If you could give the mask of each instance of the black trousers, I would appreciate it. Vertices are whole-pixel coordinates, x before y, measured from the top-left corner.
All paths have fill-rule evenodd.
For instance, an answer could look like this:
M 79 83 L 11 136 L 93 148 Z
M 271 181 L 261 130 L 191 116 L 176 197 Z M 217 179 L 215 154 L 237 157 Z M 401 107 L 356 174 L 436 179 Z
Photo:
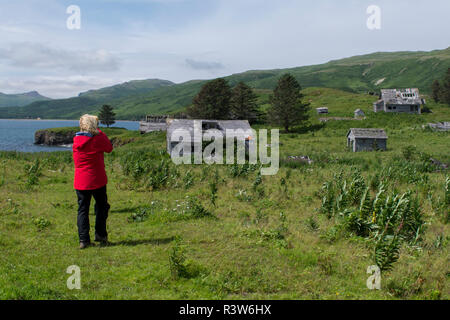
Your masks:
M 95 213 L 96 217 L 95 226 L 95 233 L 101 237 L 107 237 L 106 222 L 110 206 L 108 203 L 106 186 L 95 190 L 75 190 L 78 198 L 78 212 L 77 223 L 80 242 L 90 242 L 90 237 L 89 230 L 90 232 L 89 213 L 90 205 L 92 196 L 95 198 Z

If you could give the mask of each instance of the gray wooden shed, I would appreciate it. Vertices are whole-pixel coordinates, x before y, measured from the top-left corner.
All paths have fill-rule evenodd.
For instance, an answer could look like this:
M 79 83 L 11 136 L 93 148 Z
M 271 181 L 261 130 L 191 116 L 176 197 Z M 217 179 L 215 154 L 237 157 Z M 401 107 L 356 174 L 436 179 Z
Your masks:
M 388 137 L 383 129 L 356 128 L 349 129 L 347 136 L 347 146 L 352 149 L 353 152 L 368 151 L 383 150 L 387 150 L 387 141 Z

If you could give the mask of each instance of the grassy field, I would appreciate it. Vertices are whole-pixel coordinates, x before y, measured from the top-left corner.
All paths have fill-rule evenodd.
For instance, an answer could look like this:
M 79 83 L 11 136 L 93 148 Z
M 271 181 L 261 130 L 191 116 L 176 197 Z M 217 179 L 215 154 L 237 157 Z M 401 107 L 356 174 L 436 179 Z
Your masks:
M 281 134 L 281 170 L 276 176 L 259 177 L 257 166 L 173 166 L 165 152 L 165 133 L 152 133 L 141 136 L 136 132 L 105 130 L 110 137 L 119 137 L 128 143 L 105 157 L 109 179 L 108 192 L 111 208 L 108 224 L 111 244 L 79 250 L 76 223 L 76 196 L 72 187 L 74 170 L 70 152 L 31 154 L 0 152 L 0 298 L 5 299 L 449 299 L 449 195 L 445 188 L 448 171 L 438 171 L 426 160 L 430 157 L 450 164 L 450 135 L 422 129 L 423 123 L 450 119 L 449 107 L 429 103 L 433 113 L 420 115 L 391 115 L 370 113 L 373 96 L 348 93 L 332 89 L 309 88 L 305 93 L 313 107 L 328 106 L 331 116 L 353 116 L 354 109 L 362 108 L 368 118 L 361 121 L 334 121 L 322 125 L 313 110 L 309 128 Z M 368 266 L 375 265 L 373 236 L 356 233 L 338 211 L 331 213 L 324 212 L 324 183 L 338 184 L 346 180 L 350 184 L 355 175 L 364 180 L 373 198 L 383 182 L 389 194 L 402 194 L 408 190 L 418 199 L 420 216 L 424 223 L 416 237 L 401 242 L 398 260 L 390 270 L 382 272 L 381 290 L 369 290 L 366 285 Z M 389 139 L 387 152 L 350 153 L 346 147 L 346 132 L 353 127 L 380 127 L 386 129 Z M 68 290 L 66 268 L 75 264 L 81 268 L 81 290 Z M 287 161 L 287 156 L 309 155 L 315 163 L 308 165 Z M 268 92 L 260 92 L 263 105 Z

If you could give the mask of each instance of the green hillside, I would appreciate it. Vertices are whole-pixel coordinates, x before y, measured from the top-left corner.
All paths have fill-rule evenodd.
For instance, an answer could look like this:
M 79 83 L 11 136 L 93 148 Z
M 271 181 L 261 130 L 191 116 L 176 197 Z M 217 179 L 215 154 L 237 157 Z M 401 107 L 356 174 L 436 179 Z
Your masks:
M 45 101 L 50 100 L 50 99 L 41 95 L 37 92 L 35 91 L 31 91 L 33 92 L 29 92 L 20 94 L 5 94 L 0 92 L 0 108 L 7 107 L 17 107 L 24 106 L 36 101 Z
M 79 94 L 79 97 L 85 97 L 91 98 L 98 101 L 117 99 L 134 95 L 145 94 L 152 90 L 158 89 L 164 87 L 169 86 L 175 84 L 172 82 L 167 80 L 153 79 L 149 79 L 147 80 L 139 80 L 131 81 L 97 90 L 92 90 Z
M 412 52 L 376 53 L 331 61 L 325 64 L 285 69 L 254 71 L 250 71 L 225 77 L 232 86 L 243 80 L 255 89 L 273 90 L 279 77 L 284 73 L 288 72 L 294 75 L 303 87 L 324 87 L 344 90 L 350 92 L 359 92 L 376 91 L 382 88 L 393 88 L 418 87 L 422 93 L 429 93 L 432 80 L 441 78 L 450 66 L 450 48 L 428 52 Z M 82 94 L 76 98 L 35 103 L 19 109 L 8 108 L 0 110 L 0 118 L 20 118 L 24 117 L 59 118 L 76 118 L 86 112 L 96 113 L 102 103 L 108 103 L 114 106 L 118 119 L 138 119 L 147 114 L 164 114 L 182 110 L 191 104 L 192 99 L 206 80 L 197 80 L 173 85 L 169 82 L 154 86 L 150 91 L 141 88 L 139 83 L 131 85 L 125 84 Z
M 132 81 L 110 87 L 103 88 L 98 90 L 92 90 L 82 93 L 77 97 L 45 101 L 34 102 L 24 107 L 18 108 L 3 108 L 0 113 L 0 118 L 38 118 L 36 117 L 51 119 L 72 119 L 77 118 L 81 115 L 88 112 L 93 113 L 97 113 L 98 108 L 103 104 L 112 104 L 116 106 L 115 100 L 125 97 L 139 96 L 161 88 L 167 86 L 173 85 L 173 83 L 166 80 L 150 79 L 148 80 L 140 80 Z

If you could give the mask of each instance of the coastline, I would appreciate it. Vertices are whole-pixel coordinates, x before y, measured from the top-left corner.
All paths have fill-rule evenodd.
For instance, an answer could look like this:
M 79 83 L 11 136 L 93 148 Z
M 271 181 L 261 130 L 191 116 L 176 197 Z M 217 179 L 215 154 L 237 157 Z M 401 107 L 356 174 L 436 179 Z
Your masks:
M 38 119 L 20 119 L 16 118 L 12 119 L 4 118 L 0 118 L 0 122 L 1 120 L 18 121 L 79 121 L 79 119 Z M 117 119 L 114 121 L 119 122 L 141 122 L 138 120 L 119 120 Z

